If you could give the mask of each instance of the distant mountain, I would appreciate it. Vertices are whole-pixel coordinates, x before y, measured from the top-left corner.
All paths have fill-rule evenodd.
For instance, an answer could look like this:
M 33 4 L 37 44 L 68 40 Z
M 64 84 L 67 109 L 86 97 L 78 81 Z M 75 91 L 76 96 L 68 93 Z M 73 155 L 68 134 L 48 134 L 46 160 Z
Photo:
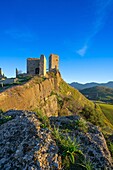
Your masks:
M 97 87 L 93 87 L 81 90 L 79 91 L 84 95 L 89 99 L 92 100 L 104 101 L 105 102 L 113 103 L 113 88 L 111 88 L 100 86 L 95 86 Z
M 84 89 L 93 87 L 100 86 L 106 87 L 113 88 L 113 81 L 109 81 L 111 82 L 103 83 L 97 83 L 93 82 L 84 84 L 82 84 L 75 82 L 70 83 L 71 86 L 79 90 L 83 90 Z

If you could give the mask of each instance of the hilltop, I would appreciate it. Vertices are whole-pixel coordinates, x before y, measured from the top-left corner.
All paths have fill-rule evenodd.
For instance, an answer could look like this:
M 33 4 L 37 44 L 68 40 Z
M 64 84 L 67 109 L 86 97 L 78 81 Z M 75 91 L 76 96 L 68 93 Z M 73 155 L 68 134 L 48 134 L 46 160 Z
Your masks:
M 106 87 L 113 88 L 113 81 L 110 81 L 106 83 L 97 83 L 93 82 L 84 84 L 82 84 L 75 82 L 70 83 L 71 86 L 79 90 L 83 90 L 84 89 L 93 87 L 100 86 Z
M 93 100 L 101 101 L 111 103 L 113 103 L 113 88 L 110 88 L 101 86 L 98 86 L 94 87 L 81 90 L 79 91 L 84 95 L 88 98 L 88 99 Z
M 67 84 L 61 77 L 60 73 L 59 72 L 55 73 L 51 72 L 52 73 L 48 73 L 47 77 L 34 76 L 33 78 L 24 84 L 11 87 L 0 93 L 0 107 L 3 111 L 7 111 L 11 109 L 22 110 L 28 110 L 30 111 L 36 109 L 42 109 L 43 112 L 48 116 L 54 115 L 58 116 L 60 114 L 67 114 L 65 115 L 71 114 L 72 110 L 75 114 L 80 111 L 81 111 L 84 106 L 86 105 L 90 107 L 94 107 L 94 104 L 83 96 L 79 91 L 74 89 Z

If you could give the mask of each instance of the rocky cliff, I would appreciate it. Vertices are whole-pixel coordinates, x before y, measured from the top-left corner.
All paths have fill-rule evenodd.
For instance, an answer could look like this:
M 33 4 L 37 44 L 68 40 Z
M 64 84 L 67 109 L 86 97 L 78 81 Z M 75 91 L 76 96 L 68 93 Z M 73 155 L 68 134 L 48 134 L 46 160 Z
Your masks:
M 57 74 L 52 73 L 48 73 L 48 77 L 44 78 L 42 76 L 42 78 L 37 76 L 33 78 L 28 82 L 26 84 L 22 85 L 15 86 L 4 91 L 0 93 L 0 108 L 4 111 L 11 110 L 9 109 L 22 110 L 28 110 L 30 111 L 36 109 L 42 110 L 47 116 L 51 116 L 55 115 L 57 116 L 62 113 L 63 114 L 70 114 L 73 109 L 76 113 L 84 107 L 84 105 L 89 105 L 93 106 L 93 103 L 89 101 L 80 93 L 76 90 L 71 87 L 63 81 L 59 72 L 55 73 Z

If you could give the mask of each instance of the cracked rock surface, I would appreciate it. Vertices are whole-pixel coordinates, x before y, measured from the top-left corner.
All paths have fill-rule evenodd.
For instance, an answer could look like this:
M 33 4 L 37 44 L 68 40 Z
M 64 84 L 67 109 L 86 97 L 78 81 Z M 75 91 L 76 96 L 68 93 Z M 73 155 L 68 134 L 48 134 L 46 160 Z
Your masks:
M 0 153 L 0 169 L 3 170 L 13 170 L 11 169 L 18 170 L 47 170 L 51 169 L 55 170 L 60 169 L 60 167 L 61 161 L 59 156 L 58 155 L 58 148 L 56 145 L 55 141 L 51 138 L 51 133 L 48 129 L 44 129 L 40 127 L 41 122 L 37 119 L 36 115 L 32 112 L 22 111 L 10 111 L 6 112 L 6 115 L 13 116 L 13 119 L 4 124 L 0 126 L 0 148 L 1 146 Z

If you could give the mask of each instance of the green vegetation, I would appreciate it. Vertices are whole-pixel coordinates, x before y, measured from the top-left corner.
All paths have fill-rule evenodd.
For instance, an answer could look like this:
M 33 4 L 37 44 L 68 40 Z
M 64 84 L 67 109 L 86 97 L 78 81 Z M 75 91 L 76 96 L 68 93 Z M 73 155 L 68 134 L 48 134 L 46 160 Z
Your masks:
M 108 147 L 112 157 L 113 159 L 113 142 L 109 142 Z
M 31 80 L 32 76 L 26 76 L 24 77 L 20 75 L 19 77 L 18 75 L 18 81 L 12 84 L 15 85 L 22 85 L 24 83 L 29 82 L 27 81 Z
M 107 119 L 105 115 L 104 115 L 102 110 L 100 106 L 98 105 L 100 104 L 95 104 L 95 108 L 92 108 L 85 106 L 81 112 L 80 113 L 80 114 L 85 120 L 90 122 L 94 124 L 95 125 L 100 127 L 102 132 L 104 135 L 109 134 L 109 135 L 113 133 L 113 124 L 111 124 L 110 119 Z
M 87 160 L 86 157 L 82 162 L 82 163 L 78 165 L 81 165 L 82 168 L 86 170 L 93 170 L 93 166 L 91 162 L 89 161 L 91 160 Z
M 95 105 L 95 109 L 94 109 L 90 107 L 85 106 L 81 112 L 80 115 L 82 116 L 88 121 L 94 124 L 94 125 L 103 126 L 104 125 L 103 116 L 101 111 L 99 107 L 97 106 L 99 105 Z
M 38 109 L 34 109 L 33 111 L 35 112 L 39 120 L 42 122 L 41 127 L 44 128 L 50 128 L 50 122 L 48 117 L 42 113 L 42 111 Z
M 86 104 L 89 106 L 93 106 L 93 103 L 85 98 L 79 91 L 75 89 L 68 85 L 65 81 L 61 80 L 59 89 L 60 93 L 66 97 L 70 97 L 76 101 L 74 102 L 78 102 L 75 104 L 78 104 L 78 109 L 81 109 L 82 105 L 83 107 L 85 103 Z M 81 108 L 80 106 L 81 103 Z
M 80 131 L 87 132 L 88 130 L 88 128 L 85 120 L 81 118 L 82 119 L 80 119 L 74 122 L 77 123 L 75 125 L 75 129 L 82 130 Z
M 69 136 L 68 134 L 64 136 L 63 134 L 62 136 L 62 130 L 58 128 L 54 127 L 52 133 L 53 131 L 53 135 L 56 141 L 58 146 L 59 146 L 59 151 L 62 157 L 63 169 L 66 170 L 74 169 L 87 170 L 93 170 L 93 166 L 90 160 L 87 160 L 85 156 L 81 150 L 80 149 L 80 145 L 76 140 L 76 138 L 75 138 L 72 140 Z
M 36 84 L 40 84 L 42 82 L 46 80 L 46 78 L 45 77 L 35 76 L 33 80 L 34 83 Z
M 103 103 L 99 104 L 99 105 L 102 110 L 102 111 L 106 117 L 110 122 L 113 126 L 113 105 L 107 104 L 101 104 Z
M 54 137 L 56 140 L 57 144 L 59 147 L 60 153 L 62 157 L 63 161 L 63 167 L 66 169 L 70 169 L 71 166 L 75 164 L 75 161 L 79 154 L 79 157 L 83 157 L 83 154 L 81 150 L 80 151 L 80 146 L 77 142 L 76 139 L 72 140 L 71 139 L 69 136 L 65 137 L 62 134 L 59 130 L 60 129 L 58 129 L 54 127 L 53 132 Z
M 9 116 L 4 115 L 3 111 L 1 109 L 0 111 L 0 125 L 1 125 L 9 121 L 10 120 L 12 120 L 12 118 L 13 117 Z
M 75 121 L 70 121 L 69 125 L 66 126 L 66 129 L 65 127 L 65 123 L 61 129 L 55 127 L 51 127 L 49 119 L 47 116 L 43 115 L 42 111 L 35 109 L 34 111 L 36 114 L 38 118 L 41 122 L 42 123 L 41 126 L 43 128 L 48 128 L 52 133 L 54 137 L 59 148 L 59 151 L 61 155 L 63 163 L 63 168 L 67 170 L 68 170 L 73 167 L 83 167 L 85 170 L 88 165 L 88 162 L 85 161 L 85 158 L 81 150 L 80 151 L 80 146 L 76 139 L 71 139 L 68 134 L 69 133 L 71 132 L 71 128 L 75 128 L 77 130 L 79 129 L 83 131 L 86 131 L 87 127 L 85 121 L 82 119 Z M 65 131 L 63 130 L 65 129 Z M 63 134 L 64 132 L 64 136 Z M 83 163 L 82 161 L 83 159 Z M 89 168 L 88 170 L 90 170 Z
M 68 124 L 63 124 L 63 126 L 61 128 L 63 132 L 71 132 L 73 130 L 77 130 L 81 131 L 85 133 L 88 131 L 87 123 L 86 122 L 83 118 L 81 118 L 77 120 L 72 120 L 68 121 Z
M 109 103 L 113 103 L 113 88 L 104 87 L 100 86 L 101 87 L 97 86 L 95 87 L 89 88 L 81 90 L 80 92 L 85 95 L 88 99 L 92 100 L 101 101 Z

